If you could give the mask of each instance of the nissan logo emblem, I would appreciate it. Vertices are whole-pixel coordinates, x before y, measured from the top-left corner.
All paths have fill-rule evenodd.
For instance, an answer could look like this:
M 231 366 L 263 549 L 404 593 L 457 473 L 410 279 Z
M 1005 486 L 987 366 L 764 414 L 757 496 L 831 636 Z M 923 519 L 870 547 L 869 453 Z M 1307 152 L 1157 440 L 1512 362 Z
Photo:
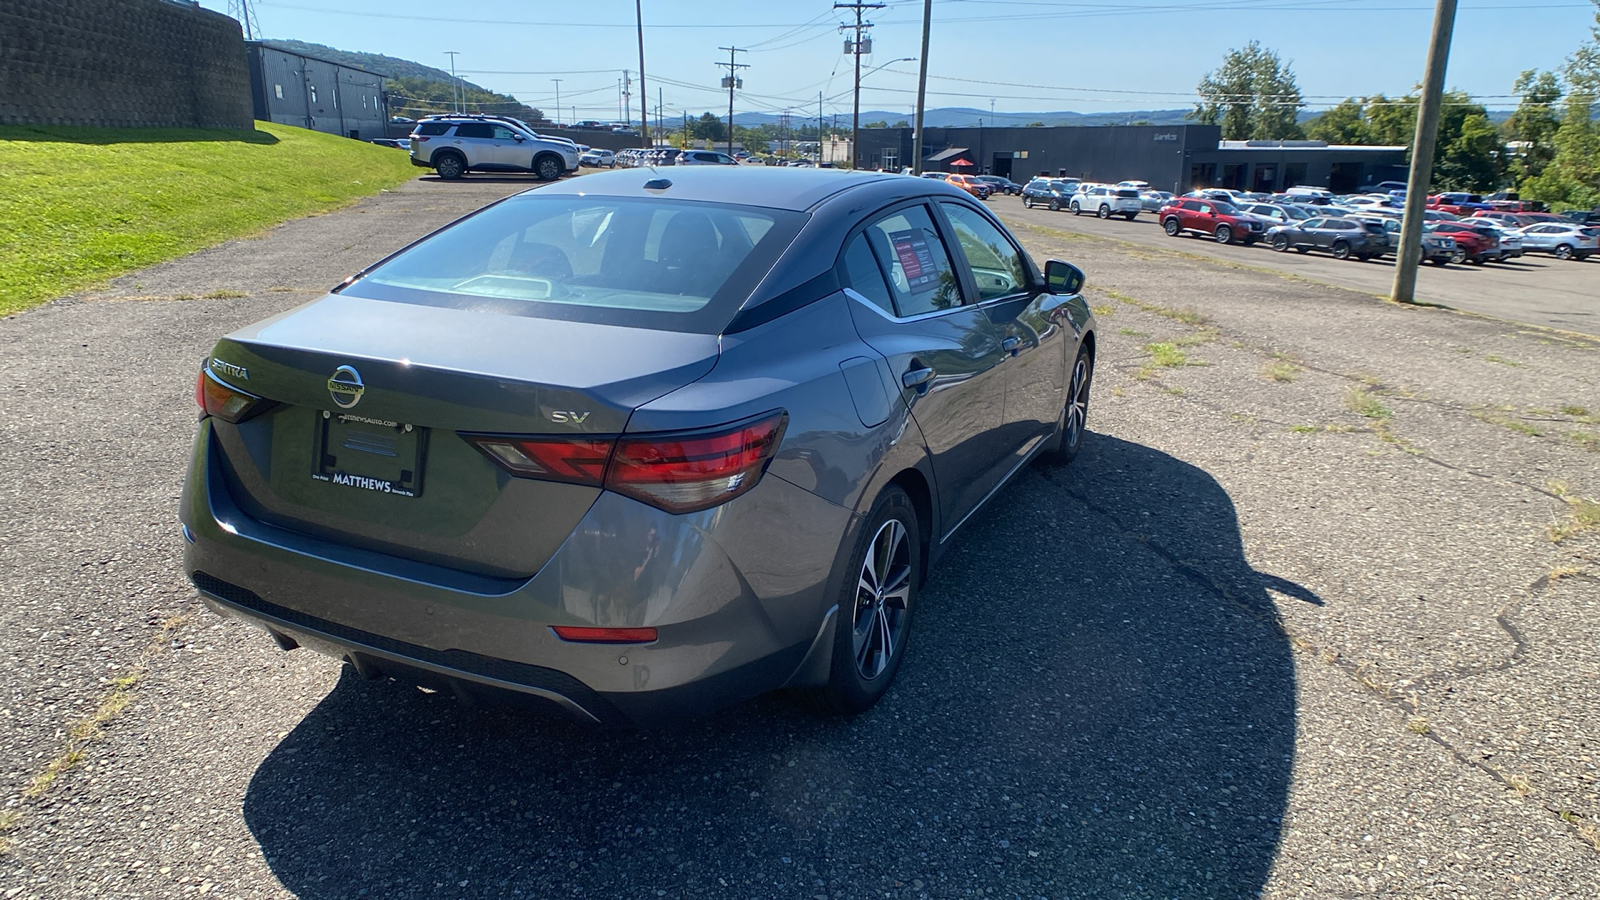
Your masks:
M 357 370 L 347 364 L 337 368 L 326 384 L 335 404 L 343 408 L 353 408 L 360 400 L 364 392 L 364 384 Z

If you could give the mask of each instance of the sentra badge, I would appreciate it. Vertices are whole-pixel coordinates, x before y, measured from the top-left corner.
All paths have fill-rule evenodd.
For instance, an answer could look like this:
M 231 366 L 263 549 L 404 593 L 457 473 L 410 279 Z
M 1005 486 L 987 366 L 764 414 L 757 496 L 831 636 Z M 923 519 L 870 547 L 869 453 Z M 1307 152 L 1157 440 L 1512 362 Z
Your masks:
M 246 367 L 236 365 L 214 357 L 208 363 L 213 372 L 243 380 L 250 379 Z
M 337 368 L 326 384 L 335 403 L 342 408 L 352 408 L 360 401 L 365 389 L 360 375 L 353 367 L 346 365 Z

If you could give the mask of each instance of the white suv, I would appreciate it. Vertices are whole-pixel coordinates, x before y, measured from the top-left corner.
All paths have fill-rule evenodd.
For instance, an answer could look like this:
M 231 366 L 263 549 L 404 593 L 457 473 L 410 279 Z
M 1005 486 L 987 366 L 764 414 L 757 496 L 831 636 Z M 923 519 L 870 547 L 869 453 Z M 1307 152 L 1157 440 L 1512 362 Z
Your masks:
M 1090 210 L 1103 219 L 1122 214 L 1128 221 L 1134 221 L 1143 208 L 1138 190 L 1131 188 L 1082 184 L 1069 202 L 1069 207 L 1076 216 Z
M 676 165 L 739 165 L 738 161 L 723 152 L 697 150 L 687 150 L 678 156 Z
M 419 121 L 410 136 L 412 165 L 434 169 L 442 179 L 456 180 L 470 172 L 531 172 L 542 180 L 551 181 L 578 167 L 579 155 L 575 143 L 567 140 L 540 136 L 516 120 L 482 116 L 437 116 Z

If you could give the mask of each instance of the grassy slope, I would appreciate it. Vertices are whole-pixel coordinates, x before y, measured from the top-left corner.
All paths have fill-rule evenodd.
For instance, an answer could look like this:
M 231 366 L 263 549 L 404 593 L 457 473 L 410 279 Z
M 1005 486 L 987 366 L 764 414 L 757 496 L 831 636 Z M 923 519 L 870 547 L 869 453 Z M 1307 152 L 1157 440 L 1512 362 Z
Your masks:
M 404 152 L 304 129 L 259 122 L 256 131 L 0 127 L 0 315 L 15 312 L 121 274 L 395 186 L 417 174 Z

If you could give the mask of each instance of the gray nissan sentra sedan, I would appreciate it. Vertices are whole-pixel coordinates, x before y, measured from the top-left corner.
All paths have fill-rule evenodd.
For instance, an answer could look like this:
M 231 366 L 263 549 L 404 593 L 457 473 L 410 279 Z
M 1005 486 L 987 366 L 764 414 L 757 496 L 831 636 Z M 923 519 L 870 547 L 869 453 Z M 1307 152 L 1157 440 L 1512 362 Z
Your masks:
M 195 393 L 202 412 L 182 504 L 186 572 L 213 609 L 263 626 L 285 650 L 305 646 L 345 660 L 361 673 L 465 693 L 537 697 L 586 722 L 619 725 L 667 722 L 783 687 L 801 690 L 826 709 L 857 713 L 882 697 L 902 660 L 923 577 L 971 514 L 1035 457 L 1071 460 L 1083 438 L 1095 350 L 1094 320 L 1079 293 L 1083 272 L 1057 261 L 1040 270 L 999 222 L 966 193 L 932 180 L 811 169 L 631 169 L 559 183 L 493 203 L 356 274 L 321 299 L 223 337 L 203 364 Z

